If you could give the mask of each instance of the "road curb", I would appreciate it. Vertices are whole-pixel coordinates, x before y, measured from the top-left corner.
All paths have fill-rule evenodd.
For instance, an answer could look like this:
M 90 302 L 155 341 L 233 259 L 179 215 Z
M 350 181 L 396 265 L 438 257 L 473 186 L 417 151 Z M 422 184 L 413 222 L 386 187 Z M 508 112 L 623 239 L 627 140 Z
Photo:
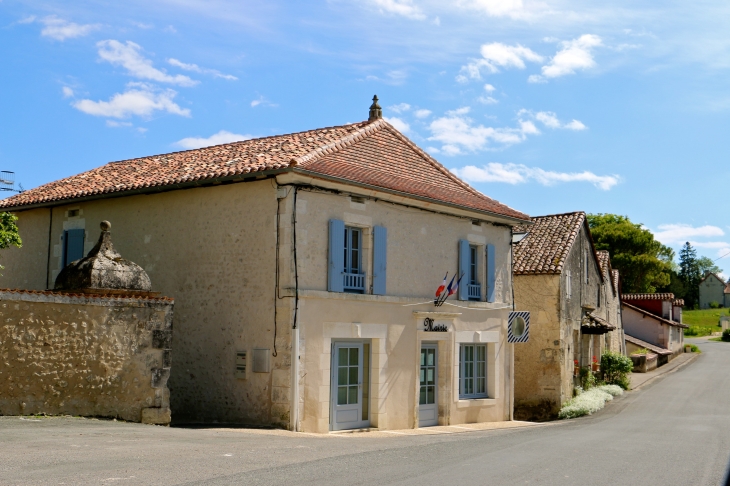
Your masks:
M 635 391 L 639 390 L 647 385 L 652 383 L 659 378 L 666 376 L 679 370 L 694 362 L 694 361 L 700 357 L 700 353 L 692 353 L 695 355 L 683 363 L 673 368 L 656 375 L 643 383 L 632 389 L 629 391 Z

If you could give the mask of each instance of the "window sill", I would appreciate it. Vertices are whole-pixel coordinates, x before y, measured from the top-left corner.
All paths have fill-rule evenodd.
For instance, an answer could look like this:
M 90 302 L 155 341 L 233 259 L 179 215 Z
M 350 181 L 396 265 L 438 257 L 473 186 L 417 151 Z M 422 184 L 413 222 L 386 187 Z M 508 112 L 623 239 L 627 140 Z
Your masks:
M 480 398 L 476 399 L 459 399 L 456 403 L 457 409 L 465 408 L 478 407 L 495 406 L 497 403 L 497 399 L 491 398 Z

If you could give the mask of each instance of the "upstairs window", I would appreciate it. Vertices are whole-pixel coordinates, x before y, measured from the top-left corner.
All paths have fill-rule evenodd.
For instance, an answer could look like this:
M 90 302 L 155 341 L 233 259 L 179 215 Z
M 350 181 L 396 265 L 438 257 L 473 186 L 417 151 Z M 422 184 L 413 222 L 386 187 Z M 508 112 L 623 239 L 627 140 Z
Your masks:
M 70 263 L 84 257 L 84 243 L 85 233 L 84 229 L 73 229 L 64 231 L 63 236 L 62 269 Z
M 478 284 L 478 266 L 477 262 L 478 258 L 478 250 L 476 246 L 470 244 L 469 251 L 469 256 L 470 260 L 469 265 L 469 284 Z
M 382 295 L 386 294 L 387 270 L 387 228 L 380 226 L 374 226 L 371 233 L 366 229 L 345 225 L 342 220 L 332 219 L 329 223 L 328 280 L 328 291 L 336 292 L 365 293 L 367 283 L 366 266 L 372 265 L 372 293 L 376 295 Z M 372 254 L 363 255 L 363 240 L 368 234 L 372 234 Z
M 344 275 L 343 289 L 345 292 L 358 293 L 365 293 L 365 275 L 362 271 L 362 229 L 351 227 L 344 227 Z

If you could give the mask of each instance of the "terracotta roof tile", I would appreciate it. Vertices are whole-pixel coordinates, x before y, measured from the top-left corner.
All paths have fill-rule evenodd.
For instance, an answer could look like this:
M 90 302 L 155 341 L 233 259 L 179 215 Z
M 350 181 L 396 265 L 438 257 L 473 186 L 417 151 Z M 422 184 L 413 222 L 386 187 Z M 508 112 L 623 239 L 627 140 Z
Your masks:
M 163 187 L 227 177 L 234 177 L 264 171 L 293 171 L 381 188 L 411 196 L 428 199 L 528 222 L 528 216 L 488 197 L 466 184 L 382 119 L 371 123 L 364 122 L 238 142 L 198 149 L 110 163 L 84 173 L 44 185 L 0 201 L 0 207 L 5 209 L 74 199 L 87 196 L 111 194 L 156 187 Z
M 601 318 L 592 314 L 588 312 L 581 322 L 581 327 L 592 330 L 598 330 L 606 332 L 616 330 L 616 326 Z
M 675 298 L 674 293 L 637 293 L 635 294 L 622 294 L 621 299 L 624 300 L 674 300 Z
M 572 246 L 579 234 L 586 217 L 584 212 L 576 212 L 563 214 L 535 217 L 531 218 L 532 226 L 518 226 L 514 227 L 514 232 L 528 232 L 527 236 L 514 246 L 514 259 L 513 268 L 514 274 L 556 274 L 561 273 L 567 257 Z
M 673 306 L 683 306 L 685 305 L 684 300 L 685 299 L 675 299 L 673 302 Z
M 616 293 L 619 294 L 620 292 L 620 275 L 618 270 L 614 269 L 611 271 L 612 280 Z

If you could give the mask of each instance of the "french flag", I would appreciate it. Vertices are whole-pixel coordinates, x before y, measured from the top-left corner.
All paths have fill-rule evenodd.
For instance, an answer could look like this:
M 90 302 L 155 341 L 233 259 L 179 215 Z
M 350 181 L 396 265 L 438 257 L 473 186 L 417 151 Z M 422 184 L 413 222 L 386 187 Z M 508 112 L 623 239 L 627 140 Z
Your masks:
M 463 277 L 463 273 L 457 281 L 456 284 L 452 289 L 451 284 L 449 284 L 448 291 L 448 296 L 450 296 L 454 294 L 457 290 L 460 282 Z M 452 281 L 453 283 L 453 279 L 452 277 Z
M 448 272 L 447 272 L 444 278 L 442 283 L 437 289 L 435 294 L 436 298 L 438 298 L 444 290 L 446 286 L 446 281 L 448 276 Z

